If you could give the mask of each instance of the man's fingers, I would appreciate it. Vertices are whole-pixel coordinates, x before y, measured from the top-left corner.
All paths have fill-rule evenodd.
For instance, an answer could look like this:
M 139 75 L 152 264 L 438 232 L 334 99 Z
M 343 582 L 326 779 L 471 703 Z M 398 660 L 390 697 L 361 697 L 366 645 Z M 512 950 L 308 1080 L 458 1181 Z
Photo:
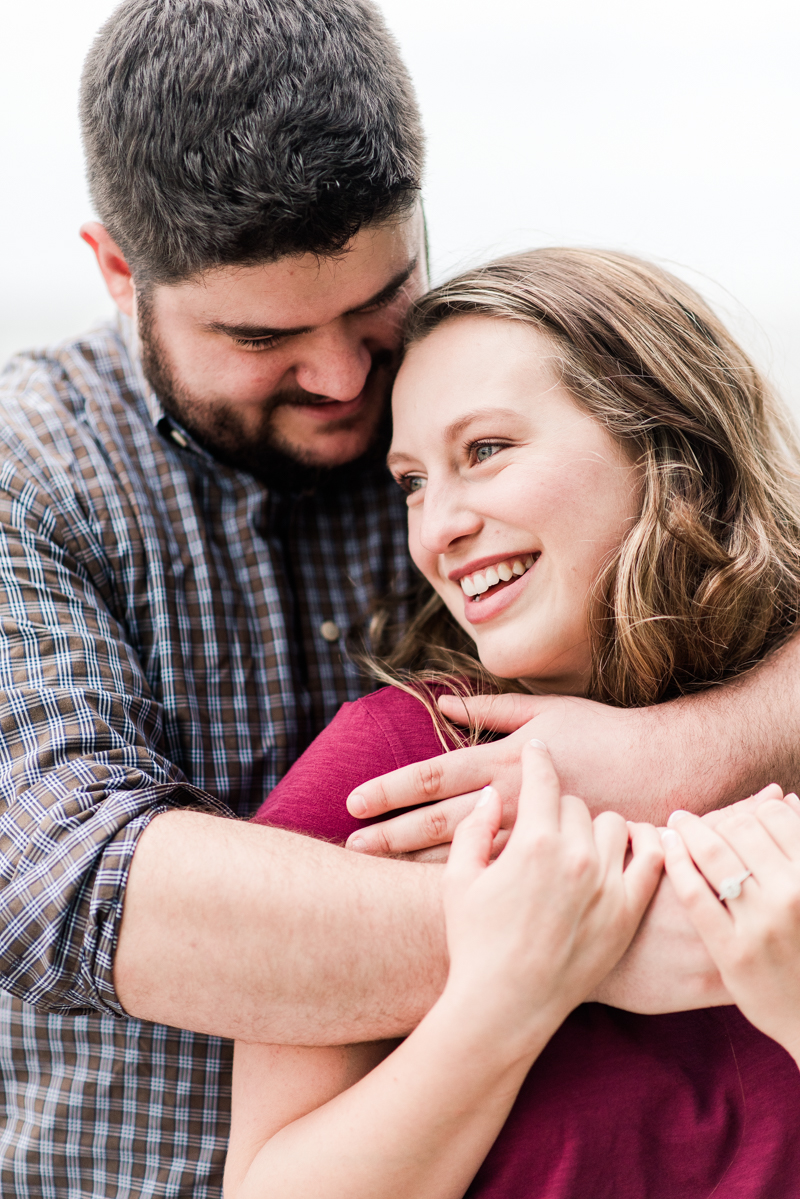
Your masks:
M 463 725 L 475 725 L 487 731 L 505 733 L 513 732 L 540 713 L 542 704 L 536 697 L 513 694 L 489 696 L 475 696 L 462 698 L 450 695 L 439 696 L 438 703 L 444 715 L 455 723 Z
M 363 828 L 352 834 L 345 846 L 354 851 L 380 856 L 417 851 L 450 842 L 458 825 L 473 809 L 481 793 L 477 791 L 404 813 L 390 820 Z
M 497 751 L 497 744 L 491 744 L 452 751 L 433 758 L 411 764 L 359 785 L 348 797 L 347 807 L 352 816 L 362 819 L 368 819 L 402 807 L 412 806 L 473 792 L 492 782 L 490 775 L 490 755 L 484 751 Z

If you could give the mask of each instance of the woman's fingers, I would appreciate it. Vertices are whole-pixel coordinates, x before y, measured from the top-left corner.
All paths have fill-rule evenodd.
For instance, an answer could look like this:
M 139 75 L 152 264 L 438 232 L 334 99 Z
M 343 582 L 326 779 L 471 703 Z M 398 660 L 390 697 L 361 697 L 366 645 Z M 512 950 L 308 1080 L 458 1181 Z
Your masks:
M 450 894 L 462 894 L 481 873 L 489 863 L 493 840 L 499 828 L 502 812 L 502 805 L 497 791 L 488 785 L 483 790 L 473 811 L 456 829 L 445 872 L 445 889 Z
M 522 749 L 522 782 L 519 799 L 517 821 L 509 843 L 518 842 L 534 831 L 557 831 L 560 823 L 561 805 L 561 788 L 554 766 L 545 745 L 539 741 L 529 741 Z
M 629 909 L 636 919 L 637 925 L 654 894 L 662 875 L 664 862 L 664 852 L 658 830 L 650 823 L 627 822 L 627 830 L 629 834 L 632 857 L 624 871 L 623 878 Z
M 750 868 L 737 853 L 727 839 L 721 835 L 721 825 L 714 830 L 699 817 L 684 812 L 674 812 L 669 819 L 669 828 L 678 831 L 691 857 L 714 891 L 718 893 L 724 880 L 739 876 Z M 749 886 L 755 885 L 752 879 L 745 880 Z
M 713 810 L 704 814 L 702 819 L 713 828 L 717 827 L 721 820 L 725 819 L 734 812 L 754 810 L 768 799 L 783 799 L 782 789 L 776 784 L 770 784 L 757 793 L 723 808 Z
M 784 802 L 794 811 L 800 816 L 800 798 L 793 791 L 784 797 Z
M 751 812 L 741 811 L 733 814 L 718 824 L 715 831 L 726 841 L 743 863 L 745 868 L 752 870 L 756 877 L 767 878 L 772 871 L 779 870 L 785 865 L 788 856 L 769 832 L 759 816 L 760 809 Z M 786 815 L 792 819 L 793 814 L 786 808 Z
M 629 842 L 629 832 L 627 822 L 619 813 L 607 811 L 598 815 L 592 823 L 592 830 L 597 850 L 605 876 L 612 870 L 621 875 Z
M 661 835 L 664 852 L 665 869 L 676 894 L 687 910 L 698 932 L 717 965 L 719 950 L 727 946 L 733 931 L 733 922 L 730 914 L 714 892 L 704 876 L 696 867 L 681 835 L 673 829 L 665 829 Z
M 785 856 L 796 861 L 800 860 L 800 812 L 786 801 L 796 796 L 787 797 L 785 801 L 771 801 L 761 804 L 755 812 L 756 819 L 767 831 L 774 842 L 778 845 Z

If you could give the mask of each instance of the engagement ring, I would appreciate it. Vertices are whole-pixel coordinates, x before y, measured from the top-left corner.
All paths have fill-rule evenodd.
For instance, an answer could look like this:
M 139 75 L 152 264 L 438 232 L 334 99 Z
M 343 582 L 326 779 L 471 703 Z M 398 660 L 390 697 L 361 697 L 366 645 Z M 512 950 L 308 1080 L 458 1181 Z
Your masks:
M 752 871 L 746 870 L 736 875 L 724 878 L 721 882 L 718 897 L 720 901 L 730 900 L 740 896 L 743 882 L 752 875 Z

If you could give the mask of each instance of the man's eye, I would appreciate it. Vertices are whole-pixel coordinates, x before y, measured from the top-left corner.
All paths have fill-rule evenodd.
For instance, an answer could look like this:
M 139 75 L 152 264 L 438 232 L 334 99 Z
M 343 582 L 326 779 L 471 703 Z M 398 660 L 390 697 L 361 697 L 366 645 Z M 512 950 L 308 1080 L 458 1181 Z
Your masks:
M 402 490 L 407 494 L 412 494 L 424 488 L 425 484 L 425 477 L 417 475 L 403 475 L 398 478 L 398 482 Z
M 475 456 L 477 462 L 482 462 L 489 458 L 502 448 L 499 444 L 493 443 L 486 443 L 476 447 Z
M 271 348 L 282 340 L 279 336 L 268 337 L 255 339 L 239 338 L 234 338 L 234 342 L 238 347 L 257 350 Z

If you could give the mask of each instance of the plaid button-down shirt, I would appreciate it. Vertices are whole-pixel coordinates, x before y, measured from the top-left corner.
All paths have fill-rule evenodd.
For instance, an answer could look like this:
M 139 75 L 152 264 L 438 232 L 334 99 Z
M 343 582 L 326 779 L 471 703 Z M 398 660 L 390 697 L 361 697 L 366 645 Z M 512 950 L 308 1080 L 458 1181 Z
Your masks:
M 113 987 L 112 964 L 128 868 L 138 838 L 153 816 L 174 806 L 207 804 L 247 817 L 339 706 L 370 688 L 320 629 L 327 620 L 343 631 L 362 616 L 372 596 L 409 582 L 403 498 L 382 468 L 372 468 L 355 487 L 288 498 L 271 493 L 249 476 L 218 464 L 165 417 L 143 376 L 124 321 L 75 342 L 14 359 L 0 378 L 0 1145 L 0 1195 L 52 1199 L 220 1195 L 229 1114 L 231 1045 L 224 1041 L 125 1018 Z

